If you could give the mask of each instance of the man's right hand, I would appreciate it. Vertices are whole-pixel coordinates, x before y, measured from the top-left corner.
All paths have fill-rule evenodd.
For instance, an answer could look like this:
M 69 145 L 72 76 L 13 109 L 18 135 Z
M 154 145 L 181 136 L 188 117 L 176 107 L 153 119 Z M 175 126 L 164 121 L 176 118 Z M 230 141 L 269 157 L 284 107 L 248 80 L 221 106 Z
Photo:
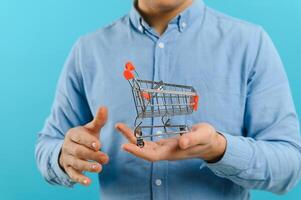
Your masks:
M 83 126 L 78 127 L 70 129 L 67 133 L 64 140 L 59 159 L 59 163 L 72 180 L 86 186 L 90 185 L 91 179 L 81 173 L 84 171 L 99 173 L 102 169 L 102 165 L 108 163 L 109 159 L 108 155 L 100 151 L 101 144 L 99 138 L 99 134 L 101 129 L 105 124 L 107 120 L 108 115 L 108 111 L 105 107 L 101 107 L 98 111 L 94 119 L 89 123 Z

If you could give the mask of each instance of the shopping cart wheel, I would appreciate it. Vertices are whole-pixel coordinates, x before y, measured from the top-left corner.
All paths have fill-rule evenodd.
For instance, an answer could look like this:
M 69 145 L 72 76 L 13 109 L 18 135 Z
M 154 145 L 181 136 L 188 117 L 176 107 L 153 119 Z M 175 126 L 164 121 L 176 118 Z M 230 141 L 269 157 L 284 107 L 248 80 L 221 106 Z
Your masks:
M 144 139 L 137 139 L 137 146 L 141 148 L 143 148 L 145 144 L 143 140 Z
M 140 127 L 139 127 L 135 129 L 134 134 L 135 132 L 135 137 L 137 137 L 137 138 L 142 136 L 142 132 Z

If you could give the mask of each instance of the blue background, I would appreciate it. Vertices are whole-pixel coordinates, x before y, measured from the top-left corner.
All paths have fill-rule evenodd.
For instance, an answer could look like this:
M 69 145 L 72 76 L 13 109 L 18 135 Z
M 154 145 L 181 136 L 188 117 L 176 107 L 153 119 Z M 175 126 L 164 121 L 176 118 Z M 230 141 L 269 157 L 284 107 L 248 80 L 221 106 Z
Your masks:
M 131 0 L 91 0 L 87 1 L 79 0 L 29 0 L 25 1 L 15 0 L 0 0 L 0 131 L 1 135 L 0 156 L 0 199 L 6 200 L 37 199 L 62 199 L 66 200 L 87 199 L 98 199 L 98 188 L 96 175 L 91 175 L 94 181 L 91 187 L 86 188 L 78 186 L 71 190 L 60 187 L 48 185 L 41 177 L 36 167 L 34 157 L 34 149 L 37 133 L 41 128 L 50 108 L 53 99 L 56 83 L 63 64 L 74 42 L 79 36 L 95 30 L 127 13 L 131 6 Z M 301 0 L 206 0 L 209 6 L 234 16 L 262 25 L 271 36 L 283 59 L 290 82 L 298 113 L 301 115 L 301 55 Z M 301 183 L 293 191 L 284 196 L 277 196 L 266 192 L 252 191 L 253 199 L 301 199 Z

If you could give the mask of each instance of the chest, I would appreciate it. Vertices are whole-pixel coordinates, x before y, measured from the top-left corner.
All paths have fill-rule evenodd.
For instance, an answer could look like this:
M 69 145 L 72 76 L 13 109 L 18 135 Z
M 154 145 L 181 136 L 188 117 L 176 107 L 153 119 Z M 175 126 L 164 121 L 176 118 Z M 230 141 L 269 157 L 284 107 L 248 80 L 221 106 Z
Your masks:
M 243 124 L 246 86 L 246 72 L 242 53 L 243 49 L 229 51 L 229 47 L 223 45 L 219 45 L 213 41 L 207 42 L 197 37 L 196 38 L 180 39 L 174 38 L 170 39 L 160 39 L 156 41 L 142 40 L 124 44 L 118 48 L 115 45 L 99 50 L 98 54 L 90 62 L 87 70 L 83 70 L 83 73 L 88 101 L 92 110 L 96 110 L 100 105 L 104 105 L 108 107 L 110 112 L 110 121 L 115 122 L 122 121 L 131 124 L 135 118 L 135 106 L 130 86 L 123 76 L 124 65 L 128 61 L 132 61 L 135 65 L 141 79 L 160 81 L 177 84 L 193 86 L 200 97 L 199 110 L 193 114 L 176 120 L 185 121 L 190 125 L 201 122 L 207 122 L 213 124 L 218 130 L 239 135 L 243 133 Z

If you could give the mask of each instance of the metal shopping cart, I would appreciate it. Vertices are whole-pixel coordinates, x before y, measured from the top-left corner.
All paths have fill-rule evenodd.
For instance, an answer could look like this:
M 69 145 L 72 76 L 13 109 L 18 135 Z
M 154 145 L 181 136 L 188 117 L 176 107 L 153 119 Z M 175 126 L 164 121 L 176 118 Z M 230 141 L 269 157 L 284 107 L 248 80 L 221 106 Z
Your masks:
M 198 103 L 199 97 L 193 87 L 189 86 L 166 83 L 162 81 L 159 82 L 139 79 L 139 76 L 135 69 L 134 65 L 130 62 L 125 65 L 124 74 L 123 72 L 124 77 L 129 83 L 131 87 L 137 113 L 134 125 L 135 127 L 134 134 L 137 139 L 137 146 L 143 147 L 144 143 L 143 139 L 165 135 L 174 135 L 178 134 L 182 135 L 189 131 L 189 127 L 185 124 L 172 125 L 170 122 L 171 117 L 181 115 L 187 115 L 192 113 L 198 109 Z M 154 118 L 156 117 L 161 117 L 162 125 L 142 125 L 144 118 Z M 162 133 L 144 135 L 142 130 L 148 129 L 152 129 L 157 128 L 162 129 Z

